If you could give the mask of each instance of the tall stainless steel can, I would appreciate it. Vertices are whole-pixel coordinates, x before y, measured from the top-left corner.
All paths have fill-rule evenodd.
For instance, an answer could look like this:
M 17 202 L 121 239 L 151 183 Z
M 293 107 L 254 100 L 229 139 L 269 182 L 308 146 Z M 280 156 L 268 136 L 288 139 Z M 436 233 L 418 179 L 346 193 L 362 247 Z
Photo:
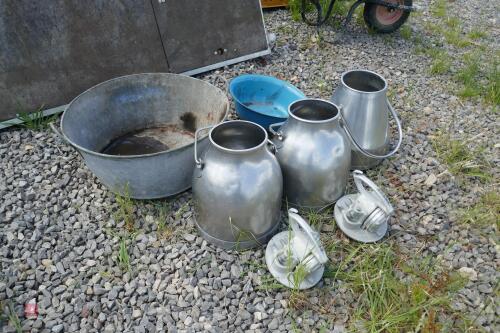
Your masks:
M 341 83 L 332 96 L 331 101 L 340 107 L 345 123 L 345 127 L 353 142 L 352 153 L 352 169 L 366 169 L 378 165 L 383 159 L 393 155 L 400 147 L 402 140 L 402 131 L 399 119 L 387 98 L 387 82 L 381 75 L 367 70 L 354 70 L 343 73 Z M 389 153 L 389 136 L 388 132 L 389 126 L 389 111 L 395 119 L 399 134 L 399 138 L 394 148 Z
M 340 123 L 340 109 L 334 104 L 325 100 L 315 99 L 303 99 L 290 104 L 288 109 L 289 117 L 286 122 L 271 125 L 270 130 L 274 135 L 273 141 L 278 149 L 276 154 L 282 169 L 284 180 L 284 190 L 287 201 L 290 205 L 311 208 L 320 208 L 333 203 L 344 194 L 348 179 L 351 157 L 351 149 L 349 140 Z M 273 130 L 277 125 L 282 125 L 278 131 Z
M 266 131 L 261 126 L 251 122 L 238 120 L 221 123 L 210 130 L 208 147 L 198 159 L 195 145 L 195 158 L 197 166 L 193 175 L 193 192 L 196 224 L 202 236 L 208 241 L 214 244 L 227 249 L 237 248 L 242 249 L 264 244 L 271 238 L 278 228 L 280 217 L 283 183 L 281 170 L 278 161 L 269 147 L 270 142 Z M 196 131 L 196 137 L 202 129 Z

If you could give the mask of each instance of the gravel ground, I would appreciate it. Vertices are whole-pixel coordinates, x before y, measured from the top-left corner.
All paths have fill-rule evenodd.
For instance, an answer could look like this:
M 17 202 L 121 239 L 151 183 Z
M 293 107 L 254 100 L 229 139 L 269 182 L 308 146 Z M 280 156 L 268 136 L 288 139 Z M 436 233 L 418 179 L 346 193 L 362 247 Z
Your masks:
M 48 131 L 34 132 L 26 129 L 12 128 L 0 133 L 0 257 L 1 263 L 0 300 L 11 302 L 19 315 L 23 330 L 35 332 L 151 332 L 155 331 L 188 332 L 240 332 L 291 331 L 295 326 L 300 331 L 343 331 L 351 317 L 354 300 L 349 291 L 342 288 L 328 288 L 329 281 L 325 280 L 307 294 L 313 305 L 322 294 L 334 299 L 328 314 L 311 311 L 293 312 L 288 307 L 289 292 L 285 290 L 267 291 L 258 290 L 266 273 L 263 249 L 240 253 L 223 251 L 209 245 L 198 236 L 193 226 L 190 191 L 167 201 L 172 208 L 166 220 L 176 231 L 168 240 L 158 236 L 154 203 L 136 203 L 135 208 L 137 232 L 135 239 L 127 239 L 132 270 L 124 274 L 116 261 L 120 239 L 116 232 L 124 227 L 112 219 L 117 206 L 114 197 L 87 169 L 79 155 Z M 341 33 L 330 27 L 323 29 L 323 37 L 336 43 L 317 43 L 314 29 L 299 22 L 292 22 L 287 11 L 278 10 L 265 13 L 266 29 L 277 34 L 277 43 L 270 56 L 236 65 L 201 76 L 210 81 L 217 73 L 229 79 L 241 73 L 262 73 L 276 76 L 295 84 L 309 96 L 328 99 L 339 81 L 341 73 L 349 69 L 365 68 L 381 73 L 388 81 L 393 93 L 391 98 L 403 121 L 405 141 L 397 155 L 369 173 L 370 177 L 384 188 L 397 210 L 389 233 L 404 252 L 437 256 L 448 269 L 469 273 L 470 280 L 454 299 L 452 307 L 476 319 L 476 324 L 489 332 L 500 331 L 498 302 L 492 302 L 500 275 L 498 271 L 499 257 L 498 232 L 494 226 L 476 227 L 456 223 L 458 210 L 473 204 L 498 181 L 498 115 L 489 107 L 473 101 L 462 101 L 448 92 L 444 77 L 431 77 L 427 71 L 429 60 L 423 55 L 417 55 L 410 41 L 396 33 L 390 36 L 369 35 L 363 26 L 352 24 L 348 33 Z M 436 156 L 430 138 L 438 129 L 448 129 L 453 136 L 462 139 L 474 137 L 474 142 L 485 147 L 485 153 L 492 164 L 493 181 L 488 185 L 472 179 L 465 184 L 450 174 Z M 454 1 L 453 10 L 467 26 L 475 26 L 478 10 L 485 25 L 489 26 L 491 43 L 498 43 L 497 17 L 498 9 L 494 1 Z M 411 21 L 413 33 L 421 34 L 424 21 L 434 20 L 427 12 L 428 1 L 419 1 L 425 12 Z M 23 305 L 32 298 L 38 299 L 39 319 L 29 320 L 22 315 Z M 3 332 L 14 332 L 13 326 L 4 325 Z

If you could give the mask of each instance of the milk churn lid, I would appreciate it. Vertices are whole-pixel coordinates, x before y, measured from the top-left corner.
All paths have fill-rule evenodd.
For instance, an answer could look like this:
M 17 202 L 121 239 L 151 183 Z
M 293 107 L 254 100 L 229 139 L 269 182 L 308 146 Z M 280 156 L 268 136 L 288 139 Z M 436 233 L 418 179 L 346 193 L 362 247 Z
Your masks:
M 319 238 L 319 234 L 311 228 L 307 222 L 293 208 L 289 210 L 289 221 L 291 229 L 280 233 L 274 236 L 268 244 L 266 250 L 266 264 L 273 277 L 282 284 L 290 288 L 307 289 L 312 287 L 317 284 L 322 277 L 324 270 L 324 265 L 328 259 Z
M 346 195 L 339 199 L 336 204 L 334 210 L 334 214 L 336 222 L 340 229 L 349 237 L 355 240 L 366 243 L 375 242 L 383 238 L 387 231 L 388 227 L 388 221 L 394 210 L 388 199 L 375 183 L 368 179 L 360 170 L 355 170 L 353 173 L 354 180 L 359 193 Z M 367 190 L 364 186 L 365 183 L 371 190 Z

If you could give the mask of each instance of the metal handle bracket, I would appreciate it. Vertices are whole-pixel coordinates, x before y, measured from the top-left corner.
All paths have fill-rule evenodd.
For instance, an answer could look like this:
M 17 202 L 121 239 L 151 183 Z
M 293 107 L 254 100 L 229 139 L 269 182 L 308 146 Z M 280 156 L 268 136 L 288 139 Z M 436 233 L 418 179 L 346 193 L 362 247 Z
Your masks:
M 280 123 L 276 123 L 269 125 L 269 130 L 273 136 L 275 136 L 281 141 L 283 141 L 284 137 L 282 132 L 281 129 L 276 131 L 275 129 L 274 131 L 274 127 L 281 126 L 286 122 L 278 122 Z

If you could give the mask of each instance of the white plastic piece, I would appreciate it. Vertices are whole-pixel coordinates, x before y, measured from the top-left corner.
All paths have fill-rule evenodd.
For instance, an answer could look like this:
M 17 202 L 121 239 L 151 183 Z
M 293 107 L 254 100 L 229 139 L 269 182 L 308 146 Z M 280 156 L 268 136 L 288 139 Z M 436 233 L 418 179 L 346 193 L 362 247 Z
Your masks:
M 319 234 L 313 230 L 305 220 L 298 214 L 296 209 L 291 208 L 289 211 L 289 222 L 291 230 L 282 232 L 274 236 L 267 245 L 266 252 L 266 264 L 273 277 L 282 284 L 290 288 L 299 289 L 307 289 L 312 287 L 318 283 L 322 277 L 324 270 L 324 265 L 328 259 L 319 239 Z
M 275 33 L 267 33 L 268 44 L 269 48 L 273 49 L 276 43 L 277 37 Z
M 334 210 L 335 219 L 338 226 L 346 235 L 355 240 L 366 243 L 375 242 L 383 238 L 387 231 L 388 227 L 388 221 L 394 210 L 387 198 L 379 188 L 359 170 L 355 170 L 353 173 L 354 180 L 359 193 L 344 196 L 337 201 Z M 372 191 L 367 190 L 364 186 L 365 183 Z

